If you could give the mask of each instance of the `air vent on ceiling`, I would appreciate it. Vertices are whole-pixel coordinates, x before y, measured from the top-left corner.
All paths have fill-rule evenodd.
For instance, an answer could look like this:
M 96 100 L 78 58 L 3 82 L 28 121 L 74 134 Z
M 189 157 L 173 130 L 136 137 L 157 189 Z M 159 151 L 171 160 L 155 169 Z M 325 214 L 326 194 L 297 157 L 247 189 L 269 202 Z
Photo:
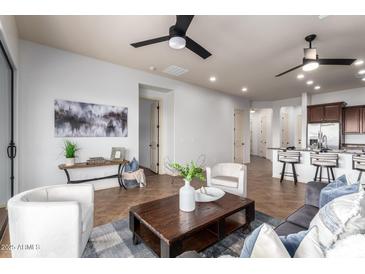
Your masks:
M 174 65 L 172 65 L 168 66 L 165 70 L 164 68 L 163 72 L 174 76 L 179 76 L 188 72 L 188 69 L 182 68 L 178 66 Z

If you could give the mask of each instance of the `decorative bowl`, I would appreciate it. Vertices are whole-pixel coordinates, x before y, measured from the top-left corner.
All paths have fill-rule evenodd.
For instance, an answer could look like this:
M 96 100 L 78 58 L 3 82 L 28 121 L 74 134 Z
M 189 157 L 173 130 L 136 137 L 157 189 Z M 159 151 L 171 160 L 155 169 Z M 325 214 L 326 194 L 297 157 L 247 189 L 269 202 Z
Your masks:
M 195 198 L 196 202 L 210 202 L 215 201 L 221 198 L 225 195 L 225 192 L 222 190 L 218 188 L 212 187 L 203 187 L 201 188 L 196 190 L 195 194 Z

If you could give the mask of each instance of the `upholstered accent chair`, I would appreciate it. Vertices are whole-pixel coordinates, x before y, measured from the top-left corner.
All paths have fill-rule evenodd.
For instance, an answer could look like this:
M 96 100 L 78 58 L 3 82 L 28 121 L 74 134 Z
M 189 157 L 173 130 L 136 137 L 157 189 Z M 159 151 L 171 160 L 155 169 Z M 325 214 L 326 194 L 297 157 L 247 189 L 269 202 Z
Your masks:
M 206 167 L 207 184 L 208 186 L 215 187 L 219 188 L 226 192 L 243 197 L 246 197 L 247 193 L 247 169 L 246 165 L 235 163 L 219 163 L 210 168 L 211 167 Z
M 8 200 L 9 228 L 11 245 L 15 247 L 23 247 L 12 249 L 12 257 L 51 257 L 55 258 L 62 257 L 81 257 L 90 235 L 93 227 L 94 211 L 94 190 L 93 185 L 87 184 L 81 184 L 77 185 L 57 185 L 38 188 L 21 193 Z

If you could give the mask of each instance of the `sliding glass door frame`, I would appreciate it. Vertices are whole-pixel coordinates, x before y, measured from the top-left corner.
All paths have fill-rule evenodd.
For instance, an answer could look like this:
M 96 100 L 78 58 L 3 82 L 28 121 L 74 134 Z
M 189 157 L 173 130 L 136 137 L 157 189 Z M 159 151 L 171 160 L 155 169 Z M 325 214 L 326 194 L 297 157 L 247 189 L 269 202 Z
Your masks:
M 11 118 L 10 125 L 10 140 L 9 144 L 7 148 L 7 156 L 10 158 L 11 164 L 10 182 L 11 186 L 11 198 L 14 194 L 14 160 L 16 156 L 17 151 L 16 146 L 14 140 L 14 68 L 11 62 L 3 44 L 3 42 L 0 38 L 0 47 L 3 54 L 9 66 L 11 73 L 11 80 L 10 89 L 11 87 L 10 96 L 10 120 Z

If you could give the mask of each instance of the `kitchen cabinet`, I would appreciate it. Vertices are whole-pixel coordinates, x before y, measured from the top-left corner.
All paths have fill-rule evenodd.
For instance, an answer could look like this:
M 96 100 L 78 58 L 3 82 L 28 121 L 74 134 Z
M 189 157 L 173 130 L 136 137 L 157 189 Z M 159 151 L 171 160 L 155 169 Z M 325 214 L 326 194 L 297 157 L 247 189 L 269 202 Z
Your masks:
M 342 118 L 342 109 L 345 105 L 344 102 L 337 102 L 339 103 L 335 103 L 316 105 L 312 105 L 307 107 L 308 119 L 308 123 L 314 123 L 335 122 L 340 122 Z
M 363 127 L 363 108 L 361 107 L 349 107 L 344 109 L 344 133 L 361 133 L 364 128 Z

